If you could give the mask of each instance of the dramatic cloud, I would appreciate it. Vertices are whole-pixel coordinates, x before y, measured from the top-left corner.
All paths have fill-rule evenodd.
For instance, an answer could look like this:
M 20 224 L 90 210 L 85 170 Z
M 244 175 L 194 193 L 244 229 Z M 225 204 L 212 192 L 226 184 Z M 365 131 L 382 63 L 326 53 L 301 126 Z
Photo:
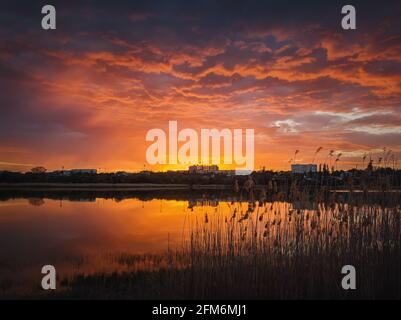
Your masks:
M 341 30 L 341 1 L 230 1 L 54 1 L 57 12 L 57 30 L 45 31 L 40 28 L 42 2 L 38 1 L 5 1 L 0 12 L 0 169 L 26 170 L 31 165 L 43 165 L 51 169 L 66 167 L 93 167 L 108 170 L 141 170 L 145 163 L 146 131 L 155 127 L 166 128 L 169 120 L 177 120 L 180 128 L 254 128 L 256 135 L 256 168 L 263 165 L 275 169 L 286 169 L 295 149 L 301 150 L 298 161 L 311 161 L 317 147 L 323 146 L 322 159 L 331 150 L 344 154 L 342 165 L 346 167 L 354 166 L 364 153 L 379 154 L 384 146 L 389 146 L 397 157 L 401 154 L 401 6 L 399 1 L 353 1 L 357 14 L 357 30 Z

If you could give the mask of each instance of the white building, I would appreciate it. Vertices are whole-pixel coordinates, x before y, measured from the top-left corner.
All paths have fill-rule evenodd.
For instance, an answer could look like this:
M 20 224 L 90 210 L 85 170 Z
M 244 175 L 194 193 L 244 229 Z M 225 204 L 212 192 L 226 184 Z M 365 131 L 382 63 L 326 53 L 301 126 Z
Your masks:
M 291 167 L 291 172 L 297 174 L 303 174 L 311 172 L 313 173 L 317 172 L 317 165 L 315 164 L 292 164 Z
M 203 174 L 212 173 L 218 173 L 219 171 L 219 169 L 217 165 L 193 165 L 188 168 L 189 173 L 199 173 Z

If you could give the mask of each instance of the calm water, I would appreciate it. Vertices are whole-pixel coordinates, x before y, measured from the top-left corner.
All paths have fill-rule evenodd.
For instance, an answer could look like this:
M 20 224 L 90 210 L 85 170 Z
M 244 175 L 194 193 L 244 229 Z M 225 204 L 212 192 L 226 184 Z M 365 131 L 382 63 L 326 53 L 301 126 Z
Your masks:
M 241 238 L 257 236 L 261 244 L 278 243 L 288 254 L 292 254 L 296 245 L 299 252 L 317 244 L 324 249 L 339 243 L 347 248 L 347 243 L 356 243 L 353 237 L 365 248 L 387 242 L 391 244 L 398 243 L 400 208 L 385 208 L 378 206 L 351 207 L 346 204 L 318 204 L 309 207 L 304 204 L 301 209 L 297 203 L 279 202 L 267 202 L 261 205 L 244 202 L 216 201 L 212 200 L 184 201 L 155 199 L 144 201 L 136 199 L 127 199 L 121 200 L 97 198 L 91 201 L 75 201 L 34 198 L 0 201 L 0 297 L 29 294 L 40 291 L 41 267 L 47 263 L 56 267 L 59 280 L 82 274 L 132 270 L 134 264 L 120 263 L 123 255 L 154 256 L 183 245 L 188 238 L 190 230 L 206 228 L 210 231 L 223 229 L 222 236 L 230 228 L 239 234 Z M 134 268 L 152 269 L 151 259 L 145 259 L 143 263 L 135 261 Z M 231 240 L 223 236 L 221 244 L 228 247 Z
M 94 201 L 62 201 L 46 199 L 19 199 L 0 202 L 0 282 L 3 288 L 22 286 L 26 288 L 26 282 L 39 277 L 41 266 L 51 264 L 64 273 L 83 271 L 90 272 L 116 268 L 104 256 L 108 254 L 121 252 L 138 253 L 156 253 L 167 249 L 168 243 L 172 245 L 182 237 L 182 230 L 186 216 L 189 212 L 187 202 L 154 200 L 144 202 L 133 199 L 129 199 L 118 202 L 114 200 L 98 199 Z
M 0 293 L 22 290 L 39 284 L 41 267 L 46 264 L 54 265 L 61 276 L 66 277 L 78 273 L 87 273 L 120 270 L 124 267 L 111 257 L 121 254 L 157 254 L 182 244 L 190 224 L 203 222 L 205 213 L 225 214 L 229 212 L 228 202 L 203 201 L 199 202 L 168 200 L 155 200 L 143 201 L 136 199 L 125 199 L 121 201 L 110 199 L 97 198 L 93 201 L 75 201 L 32 198 L 0 201 Z
M 21 261 L 44 259 L 60 255 L 79 253 L 90 253 L 111 250 L 128 250 L 140 253 L 158 251 L 166 248 L 168 233 L 174 240 L 180 235 L 180 227 L 184 221 L 187 204 L 183 202 L 156 200 L 144 202 L 137 200 L 126 200 L 119 202 L 112 200 L 98 199 L 92 202 L 79 202 L 48 200 L 27 200 L 0 201 L 0 240 L 2 244 L 0 251 L 0 261 L 14 259 Z

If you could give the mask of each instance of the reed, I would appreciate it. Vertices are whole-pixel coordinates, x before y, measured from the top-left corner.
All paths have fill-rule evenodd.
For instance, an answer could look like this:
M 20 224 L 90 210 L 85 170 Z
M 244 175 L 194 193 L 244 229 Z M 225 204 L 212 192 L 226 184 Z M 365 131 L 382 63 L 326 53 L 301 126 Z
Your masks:
M 344 202 L 314 202 L 307 208 L 287 202 L 265 202 L 263 192 L 259 201 L 226 203 L 230 209 L 227 214 L 206 207 L 203 220 L 193 217 L 182 245 L 156 258 L 152 256 L 152 270 L 138 270 L 134 266 L 139 257 L 120 256 L 121 263 L 129 264 L 133 269 L 119 273 L 79 276 L 70 280 L 63 297 L 138 298 L 145 299 L 166 298 L 215 299 L 219 298 L 230 299 L 294 299 L 397 298 L 401 298 L 401 233 L 400 206 L 386 207 L 378 205 L 355 205 Z M 357 271 L 357 291 L 346 291 L 341 289 L 341 267 L 347 264 L 354 265 Z

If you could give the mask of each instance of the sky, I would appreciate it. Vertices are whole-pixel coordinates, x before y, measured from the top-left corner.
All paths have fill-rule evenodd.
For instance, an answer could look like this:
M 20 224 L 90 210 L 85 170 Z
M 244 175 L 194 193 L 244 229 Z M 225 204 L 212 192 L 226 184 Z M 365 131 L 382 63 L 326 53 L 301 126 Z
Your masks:
M 363 165 L 362 158 L 365 154 L 377 162 L 377 158 L 394 155 L 394 161 L 401 159 L 401 1 L 351 1 L 356 9 L 356 30 L 342 30 L 341 25 L 341 8 L 350 1 L 187 1 L 7 1 L 2 1 L 0 16 L 0 170 L 26 171 L 35 166 L 43 166 L 50 170 L 65 168 L 95 168 L 101 171 L 125 171 L 182 169 L 182 166 L 152 166 L 146 163 L 146 150 L 150 143 L 145 140 L 147 131 L 156 127 L 167 130 L 169 121 L 176 120 L 179 128 L 255 129 L 255 167 L 286 171 L 294 160 L 299 163 L 330 161 L 327 153 L 342 154 L 336 166 L 346 169 Z M 47 3 L 56 7 L 57 30 L 41 29 L 41 9 Z

